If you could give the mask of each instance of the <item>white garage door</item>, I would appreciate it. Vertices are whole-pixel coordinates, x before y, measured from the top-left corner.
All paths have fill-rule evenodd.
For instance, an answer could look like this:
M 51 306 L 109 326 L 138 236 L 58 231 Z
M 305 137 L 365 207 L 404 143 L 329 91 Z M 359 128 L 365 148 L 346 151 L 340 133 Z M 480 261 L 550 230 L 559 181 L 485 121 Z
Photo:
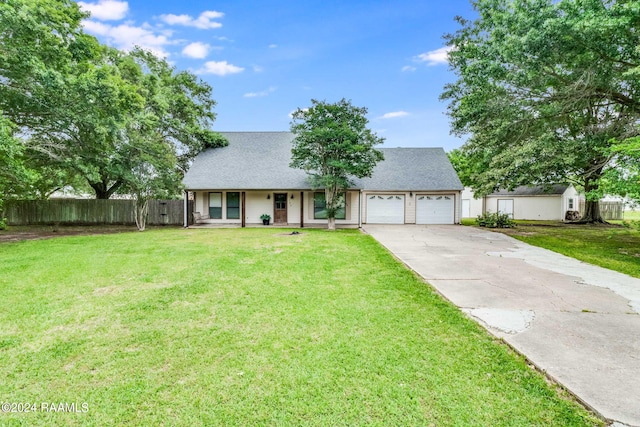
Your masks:
M 404 205 L 405 207 L 404 195 L 368 195 L 366 199 L 367 219 L 367 223 L 374 224 L 404 224 Z
M 454 195 L 417 195 L 416 210 L 416 224 L 454 224 L 454 203 L 455 199 Z

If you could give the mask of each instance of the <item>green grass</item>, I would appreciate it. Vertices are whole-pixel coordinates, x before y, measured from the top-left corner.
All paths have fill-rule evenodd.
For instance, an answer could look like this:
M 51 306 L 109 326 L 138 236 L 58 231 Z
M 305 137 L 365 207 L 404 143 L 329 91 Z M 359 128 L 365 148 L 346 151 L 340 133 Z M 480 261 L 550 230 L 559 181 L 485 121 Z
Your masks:
M 628 210 L 623 212 L 623 220 L 626 221 L 640 221 L 640 210 Z M 614 221 L 617 222 L 623 222 L 621 221 Z
M 634 277 L 640 278 L 640 231 L 632 227 L 624 227 L 620 225 L 575 225 L 549 221 L 517 221 L 518 227 L 511 229 L 493 229 L 492 231 L 502 232 L 524 242 L 551 250 L 582 261 L 627 274 Z
M 0 402 L 63 402 L 89 405 L 87 413 L 0 413 L 0 425 L 66 425 L 295 426 L 393 426 L 577 426 L 602 424 L 507 348 L 418 279 L 371 238 L 355 230 L 305 230 L 297 237 L 275 229 L 221 229 L 217 230 L 163 230 L 0 244 Z

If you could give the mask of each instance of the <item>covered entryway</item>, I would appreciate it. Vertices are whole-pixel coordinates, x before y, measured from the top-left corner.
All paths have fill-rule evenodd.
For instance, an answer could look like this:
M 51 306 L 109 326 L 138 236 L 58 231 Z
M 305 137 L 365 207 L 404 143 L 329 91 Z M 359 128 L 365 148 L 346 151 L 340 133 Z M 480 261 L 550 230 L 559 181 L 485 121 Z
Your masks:
M 370 194 L 366 196 L 367 223 L 374 224 L 404 224 L 405 210 L 405 199 L 404 195 L 392 195 L 388 194 L 374 195 Z
M 287 212 L 287 193 L 274 193 L 274 224 L 285 224 L 288 222 L 287 217 L 288 219 Z
M 447 195 L 439 195 L 417 195 L 416 208 L 416 224 L 454 224 L 455 220 L 455 197 L 453 194 Z

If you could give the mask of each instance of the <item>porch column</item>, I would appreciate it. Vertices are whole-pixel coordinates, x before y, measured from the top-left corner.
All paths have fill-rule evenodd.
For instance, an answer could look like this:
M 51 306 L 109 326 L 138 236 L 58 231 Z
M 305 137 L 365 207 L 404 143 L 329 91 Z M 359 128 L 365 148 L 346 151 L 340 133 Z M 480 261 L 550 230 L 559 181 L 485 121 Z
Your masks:
M 243 190 L 243 192 L 241 192 L 241 226 L 243 229 L 246 225 L 246 221 L 245 204 L 245 198 L 246 194 Z
M 358 228 L 362 228 L 362 188 L 358 193 Z
M 304 228 L 304 193 L 302 190 L 300 193 L 300 227 L 303 228 Z
M 188 191 L 186 190 L 184 190 L 184 204 L 183 208 L 184 214 L 183 227 L 186 228 L 188 227 Z

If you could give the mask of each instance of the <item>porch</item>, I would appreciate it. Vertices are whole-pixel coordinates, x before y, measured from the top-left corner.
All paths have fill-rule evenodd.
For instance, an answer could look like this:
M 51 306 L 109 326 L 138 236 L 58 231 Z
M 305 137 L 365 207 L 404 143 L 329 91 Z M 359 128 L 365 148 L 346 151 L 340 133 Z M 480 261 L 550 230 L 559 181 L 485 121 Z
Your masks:
M 193 202 L 193 222 L 190 227 L 218 228 L 251 227 L 264 227 L 262 219 L 265 215 L 269 217 L 269 227 L 316 227 L 321 228 L 326 226 L 326 208 L 324 202 L 324 191 L 302 190 L 211 190 L 191 191 L 188 196 Z M 343 205 L 336 220 L 336 226 L 342 228 L 346 227 L 355 228 L 359 227 L 361 215 L 359 191 L 347 191 L 344 195 Z

